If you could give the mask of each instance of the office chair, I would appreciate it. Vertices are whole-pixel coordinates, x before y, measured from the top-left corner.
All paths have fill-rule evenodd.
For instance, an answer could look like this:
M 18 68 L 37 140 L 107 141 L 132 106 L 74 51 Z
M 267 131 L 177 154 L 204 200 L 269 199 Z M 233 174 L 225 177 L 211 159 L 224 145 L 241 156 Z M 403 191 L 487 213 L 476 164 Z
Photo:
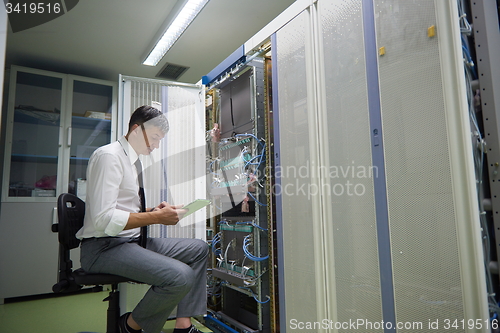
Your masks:
M 75 195 L 67 193 L 63 193 L 58 198 L 57 208 L 58 214 L 58 219 L 59 259 L 59 265 L 58 282 L 52 288 L 55 293 L 78 291 L 84 286 L 94 286 L 111 285 L 111 290 L 108 297 L 102 301 L 109 301 L 107 313 L 107 328 L 106 333 L 118 333 L 118 321 L 120 313 L 119 304 L 119 300 L 118 283 L 131 281 L 129 279 L 120 276 L 108 274 L 90 273 L 86 272 L 82 269 L 72 270 L 72 262 L 70 258 L 70 250 L 78 247 L 81 241 L 75 237 L 76 232 L 83 226 L 84 215 L 85 211 L 85 203 Z M 103 290 L 100 288 L 94 288 L 95 291 Z

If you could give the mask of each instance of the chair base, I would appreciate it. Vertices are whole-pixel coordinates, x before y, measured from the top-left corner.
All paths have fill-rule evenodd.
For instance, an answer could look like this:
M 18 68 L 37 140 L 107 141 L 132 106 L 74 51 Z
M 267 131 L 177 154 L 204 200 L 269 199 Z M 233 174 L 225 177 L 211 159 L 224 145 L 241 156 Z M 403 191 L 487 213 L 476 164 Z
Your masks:
M 113 284 L 110 292 L 108 296 L 102 301 L 108 301 L 107 320 L 107 326 L 106 333 L 119 333 L 118 328 L 118 323 L 120 314 L 119 299 L 119 293 L 117 284 Z

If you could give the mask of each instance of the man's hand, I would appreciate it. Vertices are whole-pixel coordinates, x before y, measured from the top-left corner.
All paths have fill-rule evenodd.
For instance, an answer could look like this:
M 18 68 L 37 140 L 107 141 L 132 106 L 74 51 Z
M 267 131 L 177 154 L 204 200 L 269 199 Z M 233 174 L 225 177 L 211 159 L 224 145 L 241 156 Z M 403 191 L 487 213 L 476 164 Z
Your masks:
M 161 224 L 168 225 L 173 225 L 177 224 L 187 211 L 188 210 L 182 209 L 183 205 L 171 205 L 166 202 L 161 202 L 158 206 L 154 208 L 153 212 L 158 214 L 159 219 Z
M 168 205 L 168 203 L 164 201 L 162 202 L 157 206 L 149 211 L 152 211 L 150 212 L 156 211 L 161 209 L 167 205 Z
M 130 213 L 129 218 L 125 227 L 124 230 L 126 230 L 140 227 L 154 224 L 173 225 L 177 224 L 182 217 L 187 213 L 187 209 L 182 209 L 183 205 L 171 205 L 166 202 L 159 203 L 159 205 L 147 212 L 141 213 Z
M 181 208 L 185 206 L 182 204 L 180 205 L 171 206 L 177 211 L 177 213 L 180 221 L 184 216 L 188 211 L 188 210 Z

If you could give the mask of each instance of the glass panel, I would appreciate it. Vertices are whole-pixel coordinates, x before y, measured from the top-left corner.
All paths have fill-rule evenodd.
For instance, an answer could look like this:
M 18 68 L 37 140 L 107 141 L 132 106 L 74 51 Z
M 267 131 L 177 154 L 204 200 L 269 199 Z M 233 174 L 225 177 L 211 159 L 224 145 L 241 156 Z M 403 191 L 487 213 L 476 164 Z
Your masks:
M 110 142 L 111 136 L 112 87 L 105 85 L 79 81 L 75 80 L 73 85 L 72 126 L 70 156 L 70 161 L 69 186 L 68 191 L 77 195 L 83 199 L 85 198 L 85 184 L 87 164 L 90 156 L 95 149 Z
M 60 115 L 62 92 L 62 79 L 35 74 L 18 72 L 17 76 L 12 145 L 9 191 L 9 197 L 56 197 L 56 179 L 57 171 Z

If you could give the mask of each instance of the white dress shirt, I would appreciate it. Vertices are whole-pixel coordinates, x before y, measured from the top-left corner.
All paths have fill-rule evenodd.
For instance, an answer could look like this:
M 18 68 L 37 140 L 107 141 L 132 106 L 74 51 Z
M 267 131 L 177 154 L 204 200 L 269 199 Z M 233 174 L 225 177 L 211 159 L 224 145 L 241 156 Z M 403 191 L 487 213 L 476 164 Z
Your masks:
M 124 230 L 130 214 L 140 212 L 139 188 L 136 168 L 134 164 L 139 157 L 124 136 L 117 141 L 99 148 L 91 155 L 87 170 L 87 181 L 86 208 L 84 222 L 84 226 L 77 232 L 76 237 L 80 239 L 84 238 L 117 236 L 122 237 L 138 237 L 140 233 L 140 228 Z

